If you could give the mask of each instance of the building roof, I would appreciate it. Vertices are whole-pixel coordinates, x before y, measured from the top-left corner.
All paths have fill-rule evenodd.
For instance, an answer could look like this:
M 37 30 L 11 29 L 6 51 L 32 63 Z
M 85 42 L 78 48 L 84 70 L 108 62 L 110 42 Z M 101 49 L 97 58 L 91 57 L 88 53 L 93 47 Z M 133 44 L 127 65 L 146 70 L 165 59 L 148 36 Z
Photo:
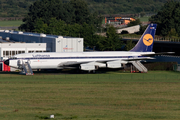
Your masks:
M 78 38 L 76 37 L 62 36 L 54 35 L 46 34 L 42 33 L 38 33 L 26 32 L 19 31 L 7 30 L 0 30 L 0 32 L 8 33 L 13 34 L 17 34 L 29 36 L 40 37 L 53 38 Z
M 107 15 L 103 15 L 101 16 L 108 17 L 134 17 L 139 15 L 137 14 L 115 14 L 109 15 L 111 14 L 105 14 Z
M 9 41 L 7 41 L 0 39 L 0 43 L 7 43 Z

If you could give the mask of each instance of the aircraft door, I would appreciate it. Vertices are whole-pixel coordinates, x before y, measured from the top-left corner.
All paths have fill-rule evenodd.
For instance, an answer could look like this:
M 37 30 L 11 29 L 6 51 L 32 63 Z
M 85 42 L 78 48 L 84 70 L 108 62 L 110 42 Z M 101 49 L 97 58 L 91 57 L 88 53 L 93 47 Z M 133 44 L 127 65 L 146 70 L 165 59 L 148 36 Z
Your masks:
M 31 63 L 30 59 L 29 58 L 27 61 L 30 65 Z
M 17 61 L 17 65 L 20 70 L 22 67 L 23 61 L 24 60 L 20 59 Z

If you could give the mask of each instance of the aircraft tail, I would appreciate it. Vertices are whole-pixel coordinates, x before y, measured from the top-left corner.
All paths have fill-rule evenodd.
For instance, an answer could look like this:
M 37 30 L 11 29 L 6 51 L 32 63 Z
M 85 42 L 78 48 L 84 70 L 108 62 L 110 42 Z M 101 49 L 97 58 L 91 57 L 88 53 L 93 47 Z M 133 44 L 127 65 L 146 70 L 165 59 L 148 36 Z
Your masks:
M 149 24 L 145 31 L 141 37 L 138 42 L 135 46 L 135 47 L 130 50 L 132 52 L 152 52 L 154 39 L 155 34 L 156 30 L 156 28 L 157 24 Z

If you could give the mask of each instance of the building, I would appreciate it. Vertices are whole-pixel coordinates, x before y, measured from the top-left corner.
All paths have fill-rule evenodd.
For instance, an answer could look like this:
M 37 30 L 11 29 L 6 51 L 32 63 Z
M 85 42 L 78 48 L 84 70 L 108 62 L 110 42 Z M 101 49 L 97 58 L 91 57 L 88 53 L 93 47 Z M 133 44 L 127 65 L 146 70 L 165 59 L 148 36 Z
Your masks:
M 5 60 L 17 54 L 25 53 L 38 52 L 45 52 L 46 50 L 46 43 L 16 43 L 10 42 L 6 42 L 4 43 L 0 43 L 0 58 L 1 60 Z
M 115 14 L 113 15 L 104 15 L 104 23 L 107 24 L 113 24 L 115 28 L 116 27 L 119 27 L 124 26 L 131 22 L 131 21 L 135 21 L 136 19 L 131 16 L 135 16 L 131 14 L 127 15 L 129 14 L 125 15 L 121 14 Z
M 78 38 L 62 36 L 50 35 L 34 33 L 21 32 L 17 31 L 1 30 L 0 31 L 0 71 L 13 71 L 12 69 L 7 66 L 5 66 L 3 61 L 13 56 L 14 55 L 23 53 L 42 52 L 83 52 L 83 38 Z
M 132 21 L 135 21 L 135 19 L 130 17 L 118 17 L 106 16 L 105 19 L 105 23 L 113 24 L 120 25 L 126 25 Z
M 125 28 L 117 29 L 118 30 L 116 31 L 119 35 L 120 33 L 121 35 L 122 31 L 126 31 L 130 34 L 134 33 L 139 32 L 140 28 L 140 25 L 137 25 L 129 27 Z
M 49 52 L 83 52 L 83 38 L 78 38 L 63 36 L 50 35 L 34 33 L 22 32 L 5 30 L 1 30 L 0 33 L 0 37 L 8 42 L 8 40 L 12 42 L 17 42 L 34 43 L 46 43 L 46 50 Z

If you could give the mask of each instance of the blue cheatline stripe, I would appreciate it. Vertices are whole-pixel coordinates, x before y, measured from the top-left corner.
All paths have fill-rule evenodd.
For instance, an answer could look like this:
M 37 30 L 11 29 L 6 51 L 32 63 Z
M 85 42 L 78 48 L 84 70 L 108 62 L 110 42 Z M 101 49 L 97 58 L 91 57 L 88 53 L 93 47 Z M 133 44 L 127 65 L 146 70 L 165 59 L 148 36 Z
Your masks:
M 98 57 L 100 56 L 96 57 L 90 56 L 88 57 L 35 57 L 21 58 L 16 58 L 19 59 L 101 59 L 114 58 L 130 58 L 135 57 L 139 58 L 140 57 L 144 57 L 142 56 L 104 56 Z M 12 60 L 14 59 L 9 59 Z

